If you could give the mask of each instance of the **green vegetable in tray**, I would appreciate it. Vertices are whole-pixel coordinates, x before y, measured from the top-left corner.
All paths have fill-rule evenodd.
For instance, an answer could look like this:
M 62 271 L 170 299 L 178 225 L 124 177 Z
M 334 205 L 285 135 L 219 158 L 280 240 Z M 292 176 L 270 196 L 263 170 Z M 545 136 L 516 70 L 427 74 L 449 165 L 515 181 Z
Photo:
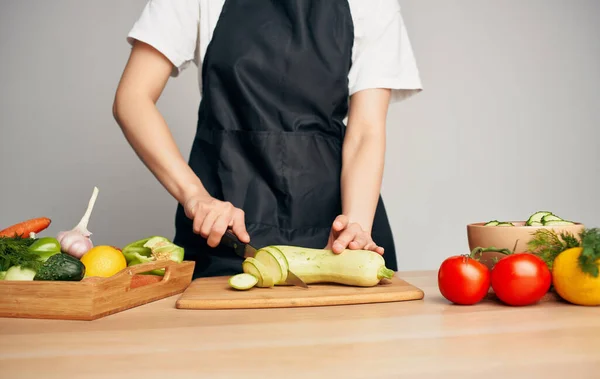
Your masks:
M 36 271 L 32 269 L 19 266 L 12 266 L 7 270 L 5 275 L 4 280 L 19 281 L 29 281 L 33 280 L 34 276 L 36 275 Z
M 131 266 L 163 259 L 164 260 L 171 260 L 179 263 L 183 261 L 184 257 L 184 249 L 181 247 L 176 245 L 166 238 L 159 236 L 154 236 L 136 241 L 129 244 L 122 249 L 122 252 L 125 257 L 128 266 Z M 143 274 L 164 275 L 166 269 L 158 269 L 143 273 Z
M 29 251 L 38 255 L 39 257 L 38 259 L 43 262 L 47 261 L 51 256 L 61 253 L 61 247 L 60 243 L 56 238 L 50 237 L 45 237 L 35 240 L 29 247 Z
M 39 259 L 40 256 L 37 253 L 30 251 L 29 247 L 34 243 L 35 239 L 31 238 L 11 237 L 0 237 L 0 272 L 7 271 L 14 266 L 18 266 L 22 268 L 28 268 L 36 270 L 40 267 L 42 263 Z
M 33 279 L 37 281 L 49 280 L 52 281 L 81 281 L 85 275 L 85 266 L 80 260 L 68 254 L 60 253 L 51 256 L 45 261 Z

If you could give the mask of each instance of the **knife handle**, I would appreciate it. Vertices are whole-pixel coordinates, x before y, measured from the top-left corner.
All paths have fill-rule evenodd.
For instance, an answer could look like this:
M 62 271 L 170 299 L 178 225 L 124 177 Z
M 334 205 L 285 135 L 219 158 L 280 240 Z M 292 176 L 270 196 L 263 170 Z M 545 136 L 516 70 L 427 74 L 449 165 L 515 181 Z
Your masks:
M 229 247 L 233 249 L 239 254 L 241 251 L 242 255 L 246 244 L 242 243 L 232 231 L 228 229 L 229 230 L 226 230 L 222 238 L 221 243 L 225 246 Z

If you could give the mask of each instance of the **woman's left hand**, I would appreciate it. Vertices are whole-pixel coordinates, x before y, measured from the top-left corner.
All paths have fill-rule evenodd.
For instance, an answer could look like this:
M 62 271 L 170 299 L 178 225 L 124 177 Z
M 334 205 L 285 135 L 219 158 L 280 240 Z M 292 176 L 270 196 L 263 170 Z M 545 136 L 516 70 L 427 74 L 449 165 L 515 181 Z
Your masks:
M 378 246 L 373 240 L 370 233 L 363 230 L 361 226 L 357 223 L 350 223 L 348 217 L 344 215 L 340 215 L 334 220 L 326 249 L 330 249 L 337 254 L 341 253 L 345 249 L 360 250 L 370 250 L 382 255 L 383 255 L 384 251 L 383 247 Z

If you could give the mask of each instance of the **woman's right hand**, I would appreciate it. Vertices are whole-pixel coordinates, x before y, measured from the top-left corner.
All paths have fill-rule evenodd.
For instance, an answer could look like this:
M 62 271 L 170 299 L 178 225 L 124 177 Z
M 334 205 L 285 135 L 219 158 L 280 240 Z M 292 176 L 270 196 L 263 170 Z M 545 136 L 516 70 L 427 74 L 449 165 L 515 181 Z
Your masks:
M 192 195 L 183 204 L 186 216 L 193 221 L 193 230 L 196 234 L 200 234 L 203 238 L 207 239 L 207 244 L 213 248 L 219 245 L 226 230 L 230 228 L 242 243 L 250 243 L 250 238 L 245 226 L 244 210 L 235 207 L 232 203 L 219 200 L 207 195 Z

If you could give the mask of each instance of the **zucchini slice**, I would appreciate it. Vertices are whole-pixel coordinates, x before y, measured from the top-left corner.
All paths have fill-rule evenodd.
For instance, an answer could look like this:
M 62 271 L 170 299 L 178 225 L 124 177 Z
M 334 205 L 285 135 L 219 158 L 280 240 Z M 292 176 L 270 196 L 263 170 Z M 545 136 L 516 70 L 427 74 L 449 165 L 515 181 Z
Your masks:
M 274 246 L 271 246 L 264 249 L 274 256 L 273 257 L 278 261 L 282 269 L 282 276 L 281 280 L 279 284 L 282 284 L 286 282 L 288 274 L 289 268 L 289 263 L 286 257 L 282 251 L 278 248 Z
M 528 226 L 535 226 L 538 222 L 541 226 L 542 218 L 547 215 L 551 215 L 552 213 L 548 211 L 537 211 L 529 217 L 529 218 L 526 222 L 527 227 Z
M 247 273 L 241 273 L 230 277 L 229 282 L 230 286 L 235 289 L 240 290 L 247 290 L 255 286 L 258 282 L 257 277 Z
M 256 253 L 254 258 L 260 262 L 263 263 L 270 275 L 273 279 L 274 284 L 279 283 L 282 279 L 284 275 L 284 271 L 279 262 L 271 252 L 264 250 L 258 250 Z
M 257 279 L 256 287 L 274 287 L 274 282 L 273 278 L 270 274 L 268 269 L 263 263 L 252 257 L 248 257 L 243 261 L 242 266 L 244 273 L 246 273 L 256 277 Z

